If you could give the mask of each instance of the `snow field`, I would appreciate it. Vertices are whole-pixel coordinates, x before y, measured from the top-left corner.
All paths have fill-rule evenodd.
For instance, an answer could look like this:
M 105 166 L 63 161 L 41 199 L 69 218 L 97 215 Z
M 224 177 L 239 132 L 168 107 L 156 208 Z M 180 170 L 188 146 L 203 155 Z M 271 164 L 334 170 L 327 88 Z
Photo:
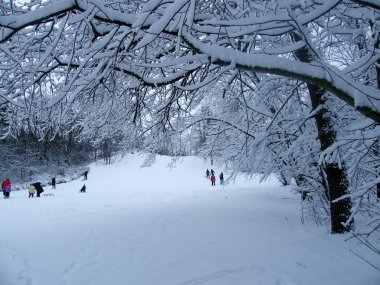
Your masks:
M 143 158 L 131 154 L 123 160 L 108 166 L 99 163 L 92 165 L 87 181 L 79 180 L 64 184 L 58 184 L 56 191 L 47 186 L 44 193 L 54 193 L 54 197 L 27 199 L 27 191 L 12 192 L 9 200 L 0 200 L 0 214 L 3 218 L 0 224 L 0 285 L 36 285 L 165 284 L 191 285 L 202 284 L 275 285 L 311 284 L 379 285 L 380 274 L 351 253 L 349 249 L 367 254 L 355 241 L 344 242 L 344 236 L 328 234 L 326 229 L 309 224 L 300 225 L 299 199 L 293 195 L 288 187 L 282 187 L 275 179 L 259 184 L 256 178 L 248 182 L 244 177 L 238 177 L 235 183 L 222 186 L 211 187 L 211 182 L 204 178 L 206 168 L 211 168 L 203 161 L 193 157 L 185 158 L 173 169 L 166 167 L 171 159 L 159 156 L 157 163 L 149 168 L 140 168 Z M 84 183 L 88 193 L 77 193 Z M 217 177 L 222 169 L 214 168 Z

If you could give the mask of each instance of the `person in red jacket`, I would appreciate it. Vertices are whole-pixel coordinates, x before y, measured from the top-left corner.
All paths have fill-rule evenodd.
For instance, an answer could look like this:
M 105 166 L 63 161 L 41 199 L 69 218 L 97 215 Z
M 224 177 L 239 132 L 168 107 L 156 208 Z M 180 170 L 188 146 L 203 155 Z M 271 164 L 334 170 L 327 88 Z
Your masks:
M 213 186 L 215 186 L 215 177 L 213 173 L 211 176 L 212 187 Z
M 7 179 L 3 180 L 1 187 L 2 187 L 4 198 L 5 199 L 9 197 L 10 189 L 10 181 L 7 177 Z

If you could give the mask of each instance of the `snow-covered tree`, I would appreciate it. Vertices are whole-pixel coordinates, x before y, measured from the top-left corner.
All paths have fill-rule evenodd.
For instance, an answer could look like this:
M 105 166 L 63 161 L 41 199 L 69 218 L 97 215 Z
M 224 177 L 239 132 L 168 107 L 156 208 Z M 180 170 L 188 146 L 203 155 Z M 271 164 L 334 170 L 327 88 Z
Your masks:
M 0 4 L 0 95 L 4 101 L 28 111 L 28 106 L 42 104 L 46 110 L 55 109 L 51 122 L 59 121 L 61 109 L 79 114 L 70 126 L 79 128 L 84 137 L 94 137 L 94 133 L 109 137 L 113 133 L 134 134 L 139 133 L 151 147 L 178 149 L 190 140 L 187 131 L 198 122 L 207 120 L 211 131 L 204 151 L 213 155 L 227 153 L 229 158 L 240 162 L 237 170 L 254 169 L 262 173 L 270 173 L 270 166 L 280 176 L 295 179 L 300 186 L 324 189 L 318 192 L 329 197 L 331 204 L 332 233 L 343 232 L 350 229 L 350 196 L 362 197 L 361 193 L 368 193 L 377 182 L 376 171 L 369 170 L 366 176 L 369 184 L 364 187 L 350 175 L 362 166 L 352 161 L 359 158 L 353 155 L 342 156 L 343 149 L 352 154 L 370 143 L 370 152 L 361 156 L 360 162 L 371 161 L 369 153 L 376 156 L 377 145 L 376 124 L 380 122 L 380 95 L 379 46 L 380 6 L 376 1 L 314 0 L 259 0 L 255 1 L 241 0 L 177 0 L 173 1 L 155 0 L 137 1 L 63 0 L 59 1 L 31 1 L 16 5 L 13 1 Z M 338 128 L 347 123 L 357 123 L 371 121 L 355 133 L 365 133 L 364 139 Z M 205 105 L 212 107 L 212 117 L 199 116 L 198 111 Z M 266 168 L 260 170 L 251 162 L 255 160 L 266 161 Z M 342 143 L 342 138 L 351 135 L 350 145 Z M 366 190 L 356 192 L 362 186 Z

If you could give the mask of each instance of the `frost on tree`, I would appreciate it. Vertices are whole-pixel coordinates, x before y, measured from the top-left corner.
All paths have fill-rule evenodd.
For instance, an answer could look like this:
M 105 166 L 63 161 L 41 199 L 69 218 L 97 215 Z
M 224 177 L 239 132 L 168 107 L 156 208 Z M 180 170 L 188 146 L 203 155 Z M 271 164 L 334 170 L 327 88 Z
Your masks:
M 332 232 L 348 231 L 356 213 L 363 208 L 363 197 L 371 200 L 378 178 L 378 125 L 380 121 L 379 20 L 380 5 L 376 1 L 298 0 L 250 1 L 238 0 L 112 1 L 89 0 L 63 1 L 27 1 L 23 5 L 12 2 L 0 3 L 0 95 L 4 104 L 21 113 L 33 112 L 31 106 L 38 105 L 61 122 L 72 121 L 71 127 L 80 130 L 81 136 L 89 138 L 125 135 L 129 138 L 137 134 L 140 141 L 129 140 L 136 146 L 177 155 L 195 137 L 203 137 L 198 152 L 226 161 L 235 171 L 258 172 L 264 175 L 275 173 L 285 181 L 294 181 L 309 197 L 310 208 L 320 217 L 331 216 Z M 340 191 L 331 193 L 337 171 L 341 176 Z M 12 128 L 23 128 L 23 115 L 12 121 Z M 319 104 L 314 104 L 311 85 L 319 89 Z M 334 205 L 340 205 L 346 200 L 345 206 L 336 213 Z M 308 50 L 308 59 L 300 57 L 301 50 Z M 47 123 L 42 132 L 54 127 Z M 377 227 L 370 224 L 369 231 Z

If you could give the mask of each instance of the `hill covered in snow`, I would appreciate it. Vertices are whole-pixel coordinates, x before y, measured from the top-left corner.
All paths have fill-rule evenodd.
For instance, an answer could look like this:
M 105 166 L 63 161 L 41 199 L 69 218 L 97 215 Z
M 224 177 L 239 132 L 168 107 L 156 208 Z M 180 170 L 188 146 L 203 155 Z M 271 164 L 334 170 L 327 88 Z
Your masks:
M 218 184 L 214 188 L 204 176 L 209 165 L 200 159 L 191 157 L 180 159 L 174 168 L 166 167 L 172 160 L 161 156 L 151 168 L 140 168 L 143 159 L 136 155 L 130 155 L 111 165 L 91 164 L 87 181 L 78 180 L 64 184 L 58 184 L 56 191 L 46 186 L 44 194 L 55 194 L 29 200 L 27 190 L 12 192 L 9 200 L 0 199 L 0 285 L 81 285 L 120 284 L 141 285 L 145 284 L 182 285 L 212 284 L 303 285 L 340 285 L 379 285 L 380 273 L 354 255 L 350 250 L 376 261 L 360 244 L 353 240 L 345 242 L 345 235 L 330 235 L 327 229 L 310 224 L 301 225 L 299 212 L 300 200 L 292 192 L 290 187 L 283 187 L 275 180 L 259 183 L 257 179 L 248 180 L 243 176 L 224 186 Z M 85 184 L 88 193 L 79 193 L 79 189 Z M 214 167 L 217 177 L 223 168 Z

